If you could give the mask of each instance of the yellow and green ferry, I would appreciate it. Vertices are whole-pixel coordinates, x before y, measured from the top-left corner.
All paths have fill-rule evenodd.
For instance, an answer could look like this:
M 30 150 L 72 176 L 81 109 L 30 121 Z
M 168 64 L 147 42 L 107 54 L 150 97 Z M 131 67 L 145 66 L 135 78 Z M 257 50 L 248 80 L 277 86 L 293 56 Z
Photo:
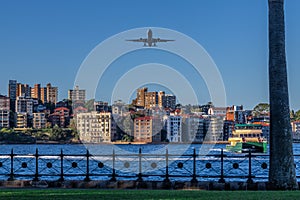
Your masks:
M 267 142 L 265 138 L 263 137 L 261 125 L 257 124 L 236 124 L 232 133 L 232 136 L 227 141 L 231 144 L 226 146 L 226 150 L 239 153 L 245 152 L 249 152 L 249 151 L 257 153 L 266 153 L 267 151 Z

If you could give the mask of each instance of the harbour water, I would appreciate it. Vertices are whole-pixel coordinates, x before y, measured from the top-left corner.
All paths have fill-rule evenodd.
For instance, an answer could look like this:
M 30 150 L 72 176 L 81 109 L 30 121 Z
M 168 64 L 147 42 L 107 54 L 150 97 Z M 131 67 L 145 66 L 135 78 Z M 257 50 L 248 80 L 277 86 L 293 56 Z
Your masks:
M 224 151 L 222 155 L 222 149 L 226 149 L 224 144 L 162 144 L 134 145 L 115 145 L 105 144 L 93 145 L 71 144 L 40 144 L 22 145 L 2 144 L 0 147 L 0 180 L 7 180 L 12 171 L 16 179 L 32 179 L 36 173 L 36 158 L 38 165 L 38 173 L 40 179 L 49 180 L 56 180 L 60 177 L 62 172 L 64 179 L 75 180 L 83 180 L 87 174 L 94 180 L 109 180 L 115 172 L 117 179 L 137 179 L 139 174 L 146 180 L 164 180 L 167 173 L 171 180 L 190 180 L 195 174 L 198 180 L 207 180 L 218 181 L 221 177 L 221 171 L 223 170 L 225 180 L 230 181 L 237 180 L 246 181 L 250 174 L 254 181 L 266 181 L 268 174 L 268 153 L 264 154 L 253 154 L 249 160 L 249 154 L 240 154 Z M 300 176 L 300 144 L 293 144 L 297 176 Z M 10 155 L 13 148 L 13 169 L 11 172 L 11 157 Z M 89 159 L 87 159 L 87 150 L 89 150 Z M 38 149 L 38 160 L 35 156 Z M 249 172 L 249 162 L 252 166 Z M 63 154 L 63 158 L 59 156 Z

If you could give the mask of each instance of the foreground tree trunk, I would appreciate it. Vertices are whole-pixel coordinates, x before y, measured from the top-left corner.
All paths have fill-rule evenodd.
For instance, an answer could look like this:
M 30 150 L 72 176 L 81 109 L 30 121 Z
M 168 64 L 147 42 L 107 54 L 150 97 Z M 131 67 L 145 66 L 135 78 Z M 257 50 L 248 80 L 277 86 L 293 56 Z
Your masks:
M 289 98 L 288 93 L 285 47 L 285 34 L 284 11 L 284 0 L 268 0 L 269 6 L 269 87 L 270 109 L 270 157 L 269 180 L 270 186 L 274 189 L 298 189 L 298 186 L 296 178 L 293 154 L 292 141 L 292 136 L 290 120 Z

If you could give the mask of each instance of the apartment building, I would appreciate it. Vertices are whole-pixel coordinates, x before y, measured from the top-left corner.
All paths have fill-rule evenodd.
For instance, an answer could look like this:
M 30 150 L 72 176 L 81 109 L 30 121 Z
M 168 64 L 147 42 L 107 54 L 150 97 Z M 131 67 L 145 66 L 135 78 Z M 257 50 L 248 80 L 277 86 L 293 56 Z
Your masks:
M 107 112 L 101 112 L 101 113 L 94 111 L 86 113 L 78 113 L 77 116 L 76 120 L 77 124 L 77 129 L 78 131 L 80 136 L 80 140 L 83 142 L 92 143 L 111 142 L 112 138 L 116 133 L 116 126 L 113 121 L 112 118 L 111 113 Z

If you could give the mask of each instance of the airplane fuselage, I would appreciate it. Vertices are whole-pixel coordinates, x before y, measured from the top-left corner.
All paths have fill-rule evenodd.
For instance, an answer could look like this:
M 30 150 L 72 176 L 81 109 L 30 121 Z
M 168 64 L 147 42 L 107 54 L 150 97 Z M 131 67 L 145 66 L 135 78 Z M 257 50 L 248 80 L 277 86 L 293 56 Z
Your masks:
M 167 39 L 153 38 L 153 33 L 151 29 L 149 29 L 147 33 L 147 38 L 131 39 L 126 41 L 139 42 L 143 42 L 144 44 L 144 46 L 150 46 L 148 47 L 155 46 L 156 46 L 156 43 L 161 42 L 163 42 L 176 41 L 174 40 Z
M 152 31 L 150 28 L 148 31 L 148 36 L 147 40 L 148 46 L 152 46 Z

